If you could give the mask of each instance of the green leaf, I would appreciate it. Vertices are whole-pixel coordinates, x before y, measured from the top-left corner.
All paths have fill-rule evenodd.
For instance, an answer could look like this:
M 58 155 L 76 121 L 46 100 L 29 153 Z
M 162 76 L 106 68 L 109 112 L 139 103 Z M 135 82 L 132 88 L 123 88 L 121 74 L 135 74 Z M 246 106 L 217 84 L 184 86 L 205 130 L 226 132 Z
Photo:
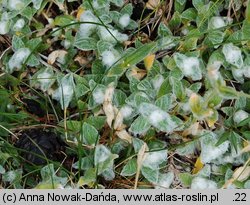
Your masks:
M 201 72 L 202 65 L 200 61 L 197 57 L 189 57 L 183 54 L 179 53 L 175 53 L 174 55 L 174 59 L 177 66 L 181 69 L 183 73 L 186 77 L 190 77 L 193 81 L 200 80 L 202 79 L 202 70 Z
M 72 74 L 68 74 L 63 77 L 64 78 L 58 79 L 58 84 L 59 86 L 54 92 L 52 96 L 54 100 L 55 99 L 60 102 L 62 110 L 63 109 L 68 108 L 69 104 L 73 98 L 74 91 L 75 85 L 74 80 Z
M 182 101 L 184 98 L 185 100 L 185 98 L 186 92 L 185 94 L 184 88 L 182 82 L 183 81 L 179 81 L 174 78 L 170 78 L 170 83 L 172 86 L 173 93 L 178 99 Z
M 133 123 L 131 125 L 129 129 L 129 131 L 135 135 L 139 135 L 147 132 L 151 126 L 151 125 L 147 120 L 147 118 L 142 117 L 144 116 L 139 116 L 139 117 L 135 119 Z
M 45 166 L 41 169 L 40 173 L 41 171 L 41 176 L 43 181 L 51 180 L 51 178 L 53 178 L 55 174 L 54 167 L 54 165 L 53 164 L 49 164 Z
M 173 15 L 171 19 L 168 24 L 168 25 L 171 30 L 174 29 L 178 28 L 181 24 L 181 16 L 179 12 L 177 10 Z
M 98 175 L 105 171 L 106 170 L 113 167 L 114 162 L 114 158 L 115 159 L 119 157 L 117 154 L 112 154 L 108 148 L 106 146 L 102 145 L 97 145 L 95 149 L 94 159 L 94 163 L 98 170 Z
M 197 15 L 197 11 L 193 8 L 190 8 L 186 9 L 183 13 L 182 11 L 181 17 L 190 21 L 195 21 Z
M 83 96 L 90 91 L 88 87 L 85 85 L 88 83 L 86 83 L 84 78 L 83 78 L 78 75 L 74 75 L 74 78 L 76 83 L 75 90 L 75 95 L 77 99 L 78 97 L 78 99 Z
M 135 153 L 138 153 L 144 143 L 143 141 L 137 138 L 132 138 L 132 142 Z
M 217 45 L 218 46 L 223 42 L 225 34 L 224 32 L 218 30 L 214 30 L 214 31 L 209 32 L 204 42 L 204 44 L 208 45 L 209 46 Z
M 77 35 L 75 41 L 74 46 L 81 50 L 85 51 L 94 50 L 97 48 L 97 40 L 93 38 L 88 37 L 90 38 L 79 37 L 81 36 L 79 35 Z
M 133 5 L 130 3 L 127 4 L 121 9 L 120 13 L 123 14 L 127 14 L 132 15 L 133 11 Z M 121 1 L 123 0 L 118 0 Z
M 0 166 L 0 174 L 4 174 L 6 172 L 5 168 L 1 165 Z
M 116 64 L 111 67 L 108 73 L 109 76 L 116 75 L 120 76 L 121 75 L 129 68 L 133 66 L 142 61 L 145 57 L 151 53 L 156 46 L 156 43 L 154 42 L 146 44 L 145 44 L 140 47 L 137 49 L 124 55 L 120 61 L 123 61 L 120 63 Z
M 172 132 L 177 126 L 177 125 L 173 120 L 172 118 L 168 113 L 154 105 L 149 103 L 141 103 L 140 108 L 139 106 L 139 111 L 143 117 L 147 118 L 149 123 L 153 126 L 161 131 L 170 132 Z
M 236 46 L 235 47 L 232 43 L 228 43 L 228 44 L 223 45 L 222 51 L 224 55 L 227 62 L 237 67 L 237 68 L 241 68 L 243 65 L 243 60 L 240 48 Z
M 113 48 L 113 44 L 112 44 L 109 42 L 101 40 L 99 40 L 97 44 L 97 49 L 100 54 L 101 54 L 105 51 L 110 50 Z
M 26 46 L 33 52 L 37 49 L 38 49 L 39 44 L 42 42 L 42 38 L 40 36 L 39 38 L 35 38 L 31 39 L 28 41 L 27 40 Z
M 228 138 L 231 144 L 231 146 L 236 152 L 237 154 L 238 150 L 238 139 L 240 139 L 240 136 L 236 133 L 233 131 L 231 131 Z
M 21 180 L 22 176 L 22 172 L 24 172 L 20 169 L 16 169 L 18 170 L 14 170 L 8 171 L 4 173 L 3 173 L 2 177 L 2 181 L 5 182 L 13 183 L 15 182 L 19 182 L 17 181 Z
M 155 105 L 162 109 L 163 110 L 167 111 L 171 108 L 172 102 L 172 94 L 167 94 L 165 95 L 164 95 L 160 97 L 155 101 Z
M 250 28 L 250 21 L 245 21 L 247 20 L 243 21 L 242 29 L 240 33 L 242 35 L 239 35 L 240 39 L 239 37 L 239 41 L 241 38 L 245 40 L 250 40 L 249 36 Z
M 180 173 L 179 176 L 181 182 L 185 187 L 189 187 L 191 185 L 193 178 L 193 176 L 189 173 Z
M 18 49 L 26 47 L 25 46 L 25 45 L 21 38 L 15 35 L 12 37 L 12 47 L 14 51 L 18 50 Z
M 30 21 L 36 12 L 36 9 L 32 7 L 31 7 L 27 6 L 29 7 L 24 8 L 21 13 L 21 15 L 29 19 Z
M 91 116 L 87 118 L 86 121 L 87 123 L 93 126 L 98 130 L 101 130 L 99 129 L 103 128 L 104 125 L 106 121 L 106 116 Z
M 237 127 L 241 127 L 246 125 L 250 123 L 250 117 L 247 118 L 243 120 L 238 124 L 237 123 Z
M 72 22 L 74 19 L 72 15 L 59 15 L 61 16 L 56 16 L 56 18 L 54 20 L 54 25 L 59 26 L 64 26 L 69 24 L 72 23 Z
M 137 169 L 137 160 L 135 159 L 131 159 L 127 162 L 126 166 L 125 164 L 124 166 L 120 174 L 120 175 L 125 176 L 132 176 L 136 173 Z
M 224 98 L 229 99 L 235 99 L 239 97 L 239 93 L 233 88 L 228 86 L 218 86 L 218 88 L 217 88 L 219 92 Z
M 153 169 L 149 167 L 142 166 L 141 171 L 142 175 L 150 182 L 156 184 L 158 182 L 159 174 L 159 170 L 157 169 Z
M 88 145 L 94 145 L 98 142 L 99 136 L 98 131 L 91 125 L 87 123 L 84 123 L 82 127 L 81 134 L 81 135 L 83 142 L 84 143 Z
M 77 184 L 80 188 L 80 186 L 89 185 L 90 187 L 95 183 L 96 179 L 96 170 L 95 168 L 91 168 L 87 170 L 84 174 L 84 176 L 81 176 Z
M 93 166 L 93 157 L 91 156 L 86 156 L 88 157 L 83 157 L 81 160 L 80 162 L 80 160 L 76 162 L 72 165 L 73 168 L 78 169 L 79 169 L 80 164 L 81 162 L 81 166 L 80 170 L 88 170 L 92 168 Z
M 250 131 L 246 131 L 242 132 L 242 135 L 248 140 L 250 140 Z
M 225 131 L 219 138 L 216 144 L 215 145 L 216 147 L 220 145 L 226 141 L 228 140 L 230 133 L 230 131 Z
M 245 17 L 248 23 L 250 23 L 250 1 L 247 1 L 246 15 L 246 17 Z
M 168 36 L 172 36 L 172 33 L 170 29 L 162 22 L 161 22 L 158 28 L 158 35 L 161 37 Z
M 195 7 L 198 12 L 203 6 L 204 5 L 206 4 L 205 0 L 192 0 L 192 3 L 194 7 Z
M 175 11 L 177 11 L 181 13 L 184 9 L 186 4 L 186 1 L 188 0 L 176 0 L 175 2 L 174 0 Z

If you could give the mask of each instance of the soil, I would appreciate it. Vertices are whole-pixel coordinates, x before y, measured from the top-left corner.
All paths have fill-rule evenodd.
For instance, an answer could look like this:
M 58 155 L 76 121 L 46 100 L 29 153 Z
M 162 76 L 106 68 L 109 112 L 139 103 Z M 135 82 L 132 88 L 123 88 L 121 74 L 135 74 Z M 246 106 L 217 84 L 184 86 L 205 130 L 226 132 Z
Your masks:
M 20 155 L 29 163 L 31 163 L 37 165 L 42 165 L 47 163 L 47 159 L 55 161 L 61 161 L 64 157 L 63 153 L 61 152 L 65 150 L 65 144 L 56 133 L 50 130 L 36 129 L 30 129 L 32 130 L 27 130 L 23 132 L 19 139 L 15 144 L 16 147 L 20 149 Z

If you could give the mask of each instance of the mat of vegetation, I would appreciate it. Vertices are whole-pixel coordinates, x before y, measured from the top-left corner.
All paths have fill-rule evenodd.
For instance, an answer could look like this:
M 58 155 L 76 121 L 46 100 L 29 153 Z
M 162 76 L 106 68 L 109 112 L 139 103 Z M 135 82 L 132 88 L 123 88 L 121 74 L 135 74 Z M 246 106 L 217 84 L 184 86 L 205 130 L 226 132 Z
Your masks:
M 220 188 L 250 188 L 250 30 L 250 1 L 244 0 L 147 0 L 0 0 L 0 188 L 169 188 L 189 188 L 193 189 Z

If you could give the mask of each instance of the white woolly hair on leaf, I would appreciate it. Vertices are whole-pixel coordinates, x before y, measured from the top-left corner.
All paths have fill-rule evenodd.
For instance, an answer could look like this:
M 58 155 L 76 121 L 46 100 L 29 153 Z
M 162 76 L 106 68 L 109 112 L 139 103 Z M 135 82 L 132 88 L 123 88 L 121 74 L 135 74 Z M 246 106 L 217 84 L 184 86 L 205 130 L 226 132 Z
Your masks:
M 243 78 L 244 73 L 244 69 L 242 68 L 232 68 L 232 72 L 233 76 L 235 79 L 236 80 L 241 83 L 245 82 L 244 81 L 244 76 Z
M 113 167 L 109 167 L 109 168 L 105 170 L 102 172 L 102 176 L 103 176 L 105 180 L 110 181 L 114 179 L 115 178 L 115 174 L 113 170 Z
M 112 43 L 116 43 L 116 39 L 117 40 L 121 42 L 125 42 L 124 41 L 128 40 L 128 36 L 125 34 L 123 34 L 114 29 L 110 28 L 106 28 L 102 26 L 98 26 L 99 34 L 101 39 L 108 42 Z
M 34 8 L 38 10 L 38 8 L 39 10 L 43 1 L 41 0 L 32 0 L 33 6 Z
M 7 34 L 8 33 L 10 29 L 10 25 L 9 21 L 5 20 L 1 20 L 3 21 L 0 21 L 0 34 L 3 35 Z
M 14 70 L 20 70 L 22 67 L 22 65 L 30 54 L 32 52 L 27 48 L 22 48 L 18 49 L 10 59 L 8 63 L 9 69 L 11 74 Z
M 153 169 L 158 168 L 160 164 L 167 160 L 167 152 L 166 150 L 162 150 L 160 151 L 155 151 L 149 152 L 146 158 L 143 162 L 143 166 L 149 167 Z
M 164 77 L 161 75 L 157 75 L 152 81 L 153 86 L 156 91 L 158 91 L 159 90 L 161 86 L 164 81 Z
M 177 52 L 174 56 L 175 63 L 177 64 L 177 65 L 182 71 L 185 76 L 188 77 L 192 78 L 192 80 L 200 80 L 202 79 L 202 75 L 200 62 L 198 58 L 196 57 L 188 57 L 182 54 L 178 53 Z
M 140 108 L 139 106 L 139 111 L 142 115 L 143 116 L 147 118 L 150 124 L 162 131 L 170 132 L 174 130 L 175 129 L 177 125 L 176 124 L 172 119 L 170 115 L 166 112 L 162 110 L 156 106 L 152 104 L 148 103 L 141 103 Z
M 60 102 L 62 110 L 68 107 L 73 97 L 74 91 L 75 86 L 72 74 L 66 74 L 62 79 L 58 80 L 58 87 L 54 92 L 52 95 L 52 98 Z
M 209 163 L 214 160 L 222 156 L 228 150 L 229 146 L 229 141 L 226 141 L 221 144 L 218 146 L 216 146 L 216 144 L 219 138 L 215 133 L 211 132 L 205 132 L 203 133 L 200 141 L 201 143 L 201 155 L 200 153 L 201 160 L 203 164 Z
M 248 78 L 250 78 L 250 66 L 245 66 L 244 69 L 244 76 Z
M 158 178 L 158 182 L 155 186 L 155 189 L 165 189 L 169 188 L 172 183 L 173 183 L 174 178 L 174 174 L 173 172 L 170 172 L 162 174 L 160 173 Z
M 20 31 L 25 25 L 25 20 L 22 18 L 21 18 L 17 20 L 13 27 L 13 30 L 16 31 Z
M 199 190 L 208 189 L 217 189 L 217 185 L 214 181 L 206 179 L 206 178 L 199 177 L 195 177 L 192 181 L 191 185 L 191 189 L 201 189 Z
M 127 105 L 123 106 L 120 110 L 121 113 L 124 118 L 127 118 L 131 116 L 133 112 L 133 108 Z
M 110 150 L 105 146 L 103 145 L 97 145 L 95 149 L 94 162 L 95 165 L 99 165 L 98 164 L 103 162 L 109 158 L 111 154 Z
M 53 70 L 50 68 L 46 68 L 45 70 L 37 75 L 38 82 L 40 83 L 40 87 L 43 92 L 44 90 L 44 92 L 48 90 L 50 87 L 55 81 L 55 79 L 52 79 L 54 76 Z
M 79 32 L 81 37 L 85 37 L 86 38 L 90 36 L 97 27 L 97 25 L 93 23 L 97 23 L 98 21 L 98 19 L 91 11 L 87 10 L 88 11 L 84 11 L 82 15 L 80 17 L 80 21 L 83 22 L 90 22 L 88 23 L 83 23 L 80 25 Z
M 105 88 L 98 87 L 93 91 L 92 95 L 93 93 L 93 98 L 95 103 L 98 104 L 102 104 L 104 102 L 105 92 Z
M 249 117 L 249 115 L 246 111 L 242 110 L 238 110 L 237 113 L 236 111 L 233 117 L 234 122 L 238 124 L 239 123 Z
M 111 67 L 114 63 L 120 59 L 120 56 L 118 52 L 117 51 L 113 49 L 114 50 L 106 50 L 101 54 L 102 58 L 102 61 L 103 65 L 108 66 L 106 67 Z
M 9 0 L 8 3 L 8 8 L 11 10 L 20 10 L 24 8 L 25 4 L 22 0 Z
M 209 26 L 210 29 L 217 29 L 223 27 L 227 26 L 226 25 L 226 24 L 223 17 L 218 16 L 214 16 L 216 17 L 213 17 L 210 19 Z
M 119 24 L 124 28 L 128 26 L 130 22 L 130 18 L 129 14 L 125 14 L 121 16 L 119 20 Z
M 224 55 L 227 62 L 237 67 L 237 68 L 241 68 L 243 65 L 243 61 L 241 51 L 239 47 L 235 46 L 231 43 L 230 43 L 223 45 L 222 51 Z

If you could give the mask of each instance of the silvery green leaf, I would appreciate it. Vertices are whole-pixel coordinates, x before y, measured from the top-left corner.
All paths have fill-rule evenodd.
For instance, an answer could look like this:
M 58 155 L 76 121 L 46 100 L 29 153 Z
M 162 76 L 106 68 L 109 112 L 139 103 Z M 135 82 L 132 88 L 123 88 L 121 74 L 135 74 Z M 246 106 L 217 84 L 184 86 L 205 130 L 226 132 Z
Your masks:
M 195 81 L 197 80 L 201 80 L 202 78 L 201 64 L 199 59 L 196 57 L 189 57 L 184 55 L 180 53 L 175 53 L 174 55 L 174 59 L 177 66 L 181 69 L 183 73 L 186 77 L 190 77 L 191 79 Z
M 39 70 L 32 78 L 31 83 L 31 85 L 38 85 L 43 92 L 48 91 L 48 89 L 52 86 L 55 81 L 55 77 L 53 69 L 49 67 L 47 67 L 47 68 Z
M 244 189 L 250 189 L 250 180 L 247 180 L 244 184 Z
M 0 166 L 0 174 L 4 174 L 6 172 L 5 168 L 1 165 Z
M 83 170 L 87 170 L 93 167 L 93 161 L 92 156 L 87 156 L 85 157 L 84 157 L 80 160 L 76 162 L 72 165 L 73 168 Z M 81 168 L 78 167 L 81 165 Z
M 113 168 L 114 167 L 109 167 L 109 168 L 103 171 L 101 175 L 103 176 L 105 180 L 109 181 L 114 179 L 115 178 L 115 174 Z
M 232 43 L 228 43 L 228 44 L 223 45 L 222 51 L 224 55 L 227 62 L 237 67 L 237 68 L 241 68 L 243 65 L 243 60 L 240 48 L 236 46 L 235 47 Z
M 22 38 L 18 37 L 20 36 L 14 35 L 12 38 L 12 47 L 14 51 L 16 51 L 21 48 L 24 48 L 25 46 L 24 42 L 23 42 Z
M 114 159 L 118 158 L 118 155 L 116 154 L 112 154 L 108 148 L 106 146 L 102 145 L 97 145 L 95 149 L 94 159 L 94 163 L 98 168 L 98 174 L 100 174 L 107 170 L 108 170 L 113 167 L 114 161 Z
M 19 49 L 18 49 L 10 59 L 8 63 L 7 70 L 10 73 L 14 72 L 15 70 L 19 71 L 22 68 L 23 64 L 27 59 L 31 53 L 30 49 L 26 48 L 21 48 Z
M 218 146 L 216 146 L 217 140 L 218 142 L 218 137 L 215 133 L 211 132 L 207 132 L 202 135 L 200 139 L 201 145 L 201 155 L 200 155 L 202 163 L 208 163 L 220 157 L 221 156 L 228 150 L 229 146 L 229 141 L 226 141 L 221 144 Z
M 217 185 L 214 181 L 201 177 L 196 177 L 192 180 L 191 189 L 217 189 Z
M 84 143 L 88 145 L 95 145 L 97 142 L 99 138 L 99 135 L 97 130 L 91 125 L 85 122 L 82 127 L 81 131 L 81 135 L 83 142 Z
M 135 159 L 130 159 L 127 163 L 123 168 L 120 174 L 120 175 L 125 176 L 132 176 L 136 173 L 137 169 L 137 160 Z
M 177 127 L 176 123 L 172 120 L 171 116 L 166 112 L 154 105 L 149 103 L 141 103 L 139 107 L 139 111 L 143 117 L 147 118 L 149 123 L 161 131 L 170 132 L 171 132 Z
M 134 149 L 135 153 L 138 153 L 144 143 L 143 141 L 137 138 L 132 138 L 132 142 Z
M 16 180 L 19 181 L 17 180 L 21 180 L 22 174 L 22 170 L 20 169 L 16 170 L 13 170 L 5 172 L 2 176 L 2 180 L 3 182 L 7 182 L 12 183 Z
M 93 38 L 87 37 L 89 38 L 83 37 L 79 36 L 81 35 L 76 35 L 76 37 L 75 41 L 74 46 L 81 50 L 85 51 L 94 50 L 97 48 L 97 40 Z
M 111 50 L 113 47 L 114 46 L 110 43 L 106 41 L 100 40 L 97 42 L 97 48 L 99 53 L 101 54 L 105 51 L 107 50 Z
M 52 95 L 52 98 L 60 102 L 61 106 L 62 109 L 66 109 L 69 105 L 69 104 L 73 98 L 75 85 L 74 81 L 73 76 L 72 74 L 68 74 L 63 77 L 64 78 L 58 79 L 58 87 L 54 92 Z
M 155 189 L 168 189 L 172 183 L 174 179 L 174 173 L 172 172 L 167 172 L 169 173 L 165 173 L 163 174 L 159 173 L 158 181 L 156 185 L 155 184 Z
M 0 35 L 4 35 L 8 33 L 10 30 L 11 26 L 11 22 L 7 20 L 1 20 L 0 23 Z
M 194 141 L 192 141 L 184 145 L 183 146 L 176 149 L 176 152 L 180 155 L 184 156 L 189 155 L 194 153 L 197 147 L 198 147 L 196 142 Z
M 41 5 L 43 1 L 44 0 L 32 0 L 34 8 L 38 10 L 39 8 L 40 10 Z
M 150 182 L 154 184 L 156 184 L 158 182 L 159 174 L 159 169 L 153 169 L 149 167 L 143 166 L 142 165 L 141 171 L 142 175 Z
M 163 150 L 159 151 L 154 151 L 148 152 L 146 157 L 144 161 L 143 162 L 143 166 L 149 167 L 153 169 L 157 169 L 161 163 L 166 162 L 167 160 L 167 150 Z
M 171 108 L 173 100 L 172 98 L 172 94 L 167 94 L 165 95 L 164 95 L 157 99 L 155 103 L 156 105 L 157 106 L 162 109 L 162 110 L 167 111 Z
M 136 135 L 140 134 L 138 135 L 146 133 L 151 126 L 151 125 L 147 120 L 145 117 L 141 116 L 139 116 L 139 117 L 135 119 L 133 123 L 131 125 L 129 129 L 129 130 L 132 134 L 136 136 Z

